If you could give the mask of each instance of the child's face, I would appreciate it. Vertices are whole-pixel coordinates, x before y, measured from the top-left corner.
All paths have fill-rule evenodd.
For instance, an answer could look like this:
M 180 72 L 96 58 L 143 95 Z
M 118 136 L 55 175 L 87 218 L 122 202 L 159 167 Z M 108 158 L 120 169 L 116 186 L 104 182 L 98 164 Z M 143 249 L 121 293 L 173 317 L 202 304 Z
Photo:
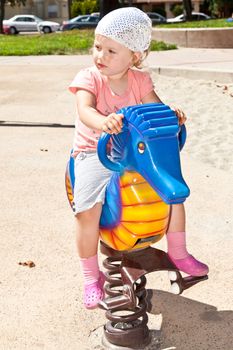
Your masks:
M 94 62 L 99 71 L 104 75 L 111 77 L 111 76 L 115 76 L 123 74 L 131 67 L 133 63 L 133 59 L 134 55 L 132 51 L 127 48 L 119 43 L 111 39 L 101 35 L 96 35 L 94 45 L 93 52 L 93 56 Z

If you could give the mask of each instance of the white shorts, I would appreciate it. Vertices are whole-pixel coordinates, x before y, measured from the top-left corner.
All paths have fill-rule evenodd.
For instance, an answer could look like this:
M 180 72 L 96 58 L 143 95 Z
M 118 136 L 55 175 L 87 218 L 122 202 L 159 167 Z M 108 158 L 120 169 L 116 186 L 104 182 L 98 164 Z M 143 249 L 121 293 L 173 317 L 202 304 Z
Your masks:
M 96 152 L 80 152 L 75 159 L 75 175 L 74 198 L 74 213 L 76 214 L 87 210 L 93 207 L 97 203 L 101 202 L 103 204 L 105 200 L 105 195 L 106 187 L 113 172 L 104 167 L 100 161 Z

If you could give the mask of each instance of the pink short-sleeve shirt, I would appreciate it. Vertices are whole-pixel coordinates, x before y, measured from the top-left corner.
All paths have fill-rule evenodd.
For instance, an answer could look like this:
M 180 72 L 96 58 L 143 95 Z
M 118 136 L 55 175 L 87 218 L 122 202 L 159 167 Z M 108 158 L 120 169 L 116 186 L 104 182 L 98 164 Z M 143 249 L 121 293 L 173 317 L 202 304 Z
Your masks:
M 75 94 L 79 89 L 87 90 L 96 96 L 96 109 L 102 114 L 107 116 L 111 113 L 116 112 L 121 108 L 133 105 L 140 104 L 143 98 L 152 91 L 154 90 L 153 84 L 149 73 L 133 69 L 128 69 L 128 86 L 125 92 L 120 96 L 113 93 L 105 77 L 101 75 L 96 67 L 92 67 L 81 70 L 76 76 L 70 85 L 69 90 Z M 81 122 L 78 115 L 77 116 L 75 127 L 75 132 L 73 146 L 74 156 L 81 151 L 89 151 L 96 150 L 99 137 L 102 131 L 91 129 Z

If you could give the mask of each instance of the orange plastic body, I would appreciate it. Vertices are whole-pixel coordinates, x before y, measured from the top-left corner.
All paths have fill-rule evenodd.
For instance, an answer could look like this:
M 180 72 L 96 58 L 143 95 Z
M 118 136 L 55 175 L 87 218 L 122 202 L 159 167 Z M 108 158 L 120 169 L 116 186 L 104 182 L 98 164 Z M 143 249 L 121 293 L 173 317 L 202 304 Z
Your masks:
M 139 249 L 147 247 L 161 239 L 166 232 L 168 226 L 170 210 L 170 206 L 163 202 L 160 197 L 141 175 L 135 172 L 125 172 L 120 178 L 120 192 L 122 207 L 121 219 L 118 225 L 112 229 L 100 229 L 101 240 L 111 248 L 122 251 L 125 250 Z

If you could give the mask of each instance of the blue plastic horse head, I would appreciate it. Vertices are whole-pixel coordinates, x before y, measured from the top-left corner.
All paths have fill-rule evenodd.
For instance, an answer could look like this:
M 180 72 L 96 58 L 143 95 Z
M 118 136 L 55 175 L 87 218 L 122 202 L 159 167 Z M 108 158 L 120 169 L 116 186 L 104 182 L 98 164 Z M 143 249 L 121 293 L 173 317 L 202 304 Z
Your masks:
M 103 134 L 98 143 L 98 152 L 99 158 L 103 165 L 113 171 L 122 173 L 126 170 L 131 171 L 135 171 L 142 175 L 167 204 L 183 203 L 189 195 L 190 191 L 182 176 L 180 162 L 180 150 L 184 145 L 186 137 L 186 131 L 184 126 L 179 127 L 177 117 L 174 111 L 167 106 L 161 103 L 157 104 L 153 103 L 124 108 L 118 112 L 124 114 L 124 124 L 121 134 L 115 135 Z M 111 158 L 107 155 L 106 148 L 108 142 L 111 137 L 112 143 Z

